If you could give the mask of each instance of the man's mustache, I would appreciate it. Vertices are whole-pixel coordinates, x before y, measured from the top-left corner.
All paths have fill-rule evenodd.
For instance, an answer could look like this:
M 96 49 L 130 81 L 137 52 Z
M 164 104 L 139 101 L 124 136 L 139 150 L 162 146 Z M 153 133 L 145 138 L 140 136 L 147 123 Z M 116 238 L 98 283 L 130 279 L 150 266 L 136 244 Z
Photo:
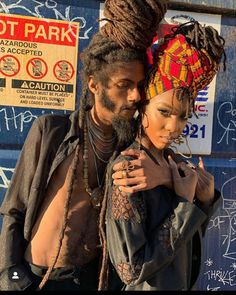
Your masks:
M 138 104 L 136 103 L 133 104 L 128 106 L 129 105 L 125 106 L 123 106 L 122 105 L 121 110 L 137 110 L 138 106 Z

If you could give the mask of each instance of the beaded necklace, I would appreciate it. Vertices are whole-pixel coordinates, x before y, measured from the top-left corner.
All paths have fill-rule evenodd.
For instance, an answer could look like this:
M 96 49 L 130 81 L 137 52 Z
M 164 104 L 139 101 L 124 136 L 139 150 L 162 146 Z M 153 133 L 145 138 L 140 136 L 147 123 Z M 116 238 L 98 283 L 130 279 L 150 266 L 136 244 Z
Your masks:
M 112 152 L 113 154 L 113 149 L 110 148 L 114 146 L 117 137 L 113 135 L 111 139 L 106 138 L 101 136 L 101 132 L 99 133 L 100 130 L 95 125 L 91 117 L 90 113 L 86 115 L 84 126 L 84 144 L 83 163 L 84 161 L 83 168 L 83 173 L 85 189 L 90 196 L 91 203 L 94 208 L 100 209 L 101 203 L 104 193 L 103 187 L 105 175 L 105 170 L 103 175 L 101 181 L 99 176 L 97 160 L 99 160 L 107 165 Z M 93 189 L 90 188 L 88 178 L 89 178 L 88 173 L 88 139 L 94 153 L 94 164 L 96 172 L 97 182 L 97 187 Z M 96 143 L 96 141 L 104 142 L 105 140 L 104 150 L 98 150 Z M 109 150 L 105 149 L 109 145 Z M 87 129 L 89 125 L 89 130 Z

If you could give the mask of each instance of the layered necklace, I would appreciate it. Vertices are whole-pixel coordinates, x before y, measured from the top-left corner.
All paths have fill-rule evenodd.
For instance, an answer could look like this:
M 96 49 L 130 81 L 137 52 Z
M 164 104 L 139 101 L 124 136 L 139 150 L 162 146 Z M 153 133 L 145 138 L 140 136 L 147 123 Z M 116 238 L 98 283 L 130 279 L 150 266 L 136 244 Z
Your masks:
M 101 204 L 103 197 L 104 192 L 103 188 L 106 168 L 102 173 L 102 177 L 100 176 L 99 169 L 99 160 L 102 165 L 107 165 L 111 156 L 113 152 L 116 141 L 116 136 L 114 133 L 109 139 L 106 135 L 103 130 L 98 127 L 95 123 L 92 118 L 90 112 L 87 111 L 84 126 L 84 144 L 83 163 L 84 161 L 83 169 L 83 173 L 85 189 L 90 196 L 91 203 L 94 208 L 100 209 Z M 93 152 L 94 164 L 96 175 L 97 183 L 97 187 L 93 189 L 89 186 L 88 156 L 88 143 L 90 144 Z M 89 172 L 92 173 L 92 171 Z

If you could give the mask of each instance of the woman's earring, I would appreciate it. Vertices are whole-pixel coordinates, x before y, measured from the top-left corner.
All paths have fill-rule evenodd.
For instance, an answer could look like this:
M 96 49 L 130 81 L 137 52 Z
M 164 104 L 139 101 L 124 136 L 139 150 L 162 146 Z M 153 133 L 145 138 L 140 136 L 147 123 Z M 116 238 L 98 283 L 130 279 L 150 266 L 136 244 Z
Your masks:
M 185 136 L 181 134 L 181 135 L 177 136 L 179 137 L 174 140 L 174 143 L 179 146 L 183 143 L 185 143 L 188 149 L 189 153 L 187 155 L 182 153 L 183 152 L 180 152 L 176 146 L 169 146 L 174 149 L 177 154 L 179 154 L 185 158 L 192 158 L 192 152 L 188 143 L 187 136 L 187 135 Z
M 182 153 L 183 152 L 180 152 L 176 146 L 172 146 L 172 148 L 174 148 L 176 152 L 177 153 L 184 157 L 185 158 L 192 158 L 192 152 L 189 145 L 187 137 L 192 135 L 194 133 L 194 129 L 192 128 L 191 127 L 192 127 L 192 123 L 189 121 L 188 120 L 187 124 L 190 125 L 189 129 L 187 130 L 192 130 L 191 133 L 184 135 L 185 134 L 180 134 L 177 139 L 174 140 L 174 142 L 175 144 L 180 146 L 181 144 L 185 143 L 186 146 L 189 152 L 187 155 Z
M 181 133 L 178 137 L 178 139 L 177 137 L 174 141 L 175 144 L 180 145 L 185 142 L 184 137 Z

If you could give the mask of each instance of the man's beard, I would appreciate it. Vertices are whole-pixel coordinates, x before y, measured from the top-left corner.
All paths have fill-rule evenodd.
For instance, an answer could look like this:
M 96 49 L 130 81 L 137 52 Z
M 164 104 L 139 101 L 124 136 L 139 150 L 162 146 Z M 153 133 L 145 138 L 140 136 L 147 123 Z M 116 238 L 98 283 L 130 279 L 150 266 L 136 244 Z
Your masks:
M 113 129 L 114 129 L 117 135 L 118 141 L 121 145 L 127 144 L 131 142 L 134 138 L 135 130 L 135 120 L 133 117 L 131 120 L 123 118 L 118 115 L 114 115 L 112 122 Z M 111 101 L 105 90 L 106 89 L 103 89 L 100 97 L 102 106 L 108 110 L 112 112 L 114 112 L 116 107 L 115 103 Z
M 120 117 L 117 115 L 113 117 L 112 121 L 112 125 L 117 135 L 118 141 L 121 145 L 127 144 L 132 142 L 134 140 L 135 128 L 134 129 L 135 121 L 133 117 L 131 120 L 128 120 Z

